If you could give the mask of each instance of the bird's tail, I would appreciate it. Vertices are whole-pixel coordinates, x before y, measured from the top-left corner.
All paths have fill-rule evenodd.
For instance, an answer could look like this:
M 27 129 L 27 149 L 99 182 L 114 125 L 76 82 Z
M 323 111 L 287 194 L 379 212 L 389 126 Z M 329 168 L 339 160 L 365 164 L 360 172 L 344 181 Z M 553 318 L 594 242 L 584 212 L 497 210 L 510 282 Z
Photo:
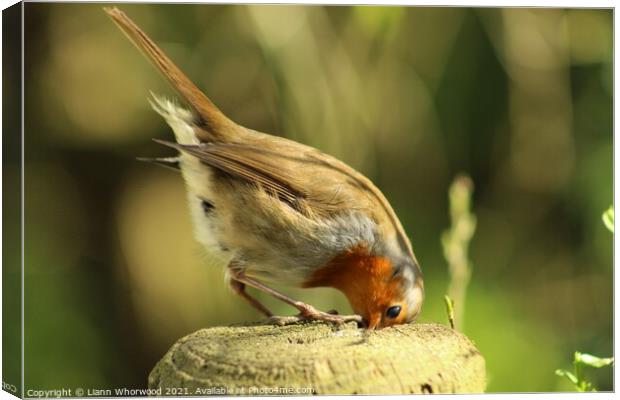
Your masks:
M 125 13 L 115 7 L 107 7 L 103 9 L 131 41 L 157 68 L 191 107 L 199 119 L 200 125 L 216 138 L 224 140 L 240 127 L 223 114 L 211 101 L 170 59 Z

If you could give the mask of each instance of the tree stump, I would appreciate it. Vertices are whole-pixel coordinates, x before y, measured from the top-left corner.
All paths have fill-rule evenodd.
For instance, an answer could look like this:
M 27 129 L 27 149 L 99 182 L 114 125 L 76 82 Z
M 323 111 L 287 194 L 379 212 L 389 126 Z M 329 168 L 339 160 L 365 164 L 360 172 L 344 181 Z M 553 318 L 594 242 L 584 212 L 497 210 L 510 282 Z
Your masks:
M 485 360 L 468 338 L 444 325 L 432 324 L 408 324 L 370 332 L 356 327 L 354 323 L 337 326 L 317 322 L 283 326 L 254 324 L 203 329 L 180 339 L 157 364 L 149 376 L 149 387 L 162 395 L 199 395 L 246 394 L 250 395 L 347 394 L 471 393 L 482 393 L 485 389 Z

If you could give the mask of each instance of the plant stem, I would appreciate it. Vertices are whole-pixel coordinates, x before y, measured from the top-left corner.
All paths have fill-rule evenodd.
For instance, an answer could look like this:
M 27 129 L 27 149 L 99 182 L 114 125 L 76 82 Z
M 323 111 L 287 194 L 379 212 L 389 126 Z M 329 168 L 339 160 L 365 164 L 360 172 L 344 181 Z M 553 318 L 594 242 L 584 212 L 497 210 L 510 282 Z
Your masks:
M 471 263 L 468 258 L 468 248 L 476 227 L 476 218 L 470 211 L 473 183 L 467 175 L 459 175 L 454 180 L 449 191 L 451 225 L 450 229 L 444 232 L 441 238 L 444 254 L 449 266 L 450 280 L 448 291 L 448 296 L 452 299 L 454 307 L 454 318 L 456 329 L 462 331 L 466 292 L 471 273 Z

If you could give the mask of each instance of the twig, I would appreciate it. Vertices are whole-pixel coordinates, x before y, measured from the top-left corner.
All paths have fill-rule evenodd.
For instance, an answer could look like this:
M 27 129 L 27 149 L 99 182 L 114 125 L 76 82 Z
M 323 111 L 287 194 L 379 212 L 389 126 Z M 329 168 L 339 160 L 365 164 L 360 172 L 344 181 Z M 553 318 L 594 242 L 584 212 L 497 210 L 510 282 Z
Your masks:
M 454 302 L 448 295 L 444 295 L 444 299 L 446 307 L 446 311 L 448 316 L 448 320 L 451 328 L 453 329 L 455 328 L 454 313 Z

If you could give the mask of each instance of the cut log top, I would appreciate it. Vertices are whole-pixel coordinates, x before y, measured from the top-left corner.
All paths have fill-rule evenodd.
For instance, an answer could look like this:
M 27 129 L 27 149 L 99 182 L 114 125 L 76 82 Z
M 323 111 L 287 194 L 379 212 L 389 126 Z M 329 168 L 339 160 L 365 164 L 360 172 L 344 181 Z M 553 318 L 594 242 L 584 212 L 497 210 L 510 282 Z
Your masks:
M 338 327 L 318 322 L 285 326 L 257 324 L 203 329 L 180 339 L 157 364 L 149 376 L 149 389 L 164 389 L 164 395 L 251 394 L 255 395 L 276 394 L 398 394 L 421 393 L 480 393 L 485 391 L 485 360 L 468 338 L 444 325 L 432 324 L 410 324 L 369 332 L 358 328 L 352 323 Z

